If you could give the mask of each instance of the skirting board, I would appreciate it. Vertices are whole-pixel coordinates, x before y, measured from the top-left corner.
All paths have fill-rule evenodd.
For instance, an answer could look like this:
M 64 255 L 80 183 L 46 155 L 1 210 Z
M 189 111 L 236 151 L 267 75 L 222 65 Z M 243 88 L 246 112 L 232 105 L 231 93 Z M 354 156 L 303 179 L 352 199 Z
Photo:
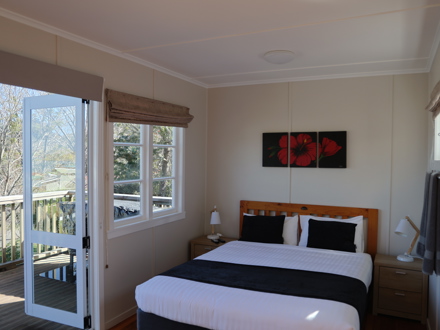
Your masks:
M 130 317 L 137 313 L 137 306 L 133 306 L 133 307 L 123 313 L 118 315 L 107 321 L 106 321 L 105 325 L 105 329 L 109 329 L 113 327 Z

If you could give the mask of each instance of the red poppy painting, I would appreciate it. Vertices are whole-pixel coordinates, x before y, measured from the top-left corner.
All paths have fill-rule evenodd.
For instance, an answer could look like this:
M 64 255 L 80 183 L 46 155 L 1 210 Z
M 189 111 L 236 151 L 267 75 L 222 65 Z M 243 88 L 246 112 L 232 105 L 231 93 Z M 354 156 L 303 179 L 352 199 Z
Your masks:
M 263 133 L 263 167 L 291 167 L 316 168 L 317 166 L 321 168 L 346 168 L 346 131 L 339 131 L 335 132 L 319 132 L 319 141 L 317 132 L 269 133 Z

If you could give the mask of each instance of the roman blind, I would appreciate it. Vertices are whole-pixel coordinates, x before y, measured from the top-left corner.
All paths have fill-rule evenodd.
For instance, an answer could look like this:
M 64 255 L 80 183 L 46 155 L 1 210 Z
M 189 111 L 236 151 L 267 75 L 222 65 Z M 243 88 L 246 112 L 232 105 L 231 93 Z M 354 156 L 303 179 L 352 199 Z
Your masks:
M 105 91 L 107 113 L 107 121 L 112 122 L 121 122 L 137 124 L 182 127 L 187 128 L 193 117 L 189 112 L 189 108 L 187 107 L 143 97 L 112 90 L 107 88 Z
M 7 52 L 0 51 L 0 82 L 6 84 L 29 88 L 59 94 L 97 101 L 102 101 L 103 82 L 103 78 L 98 76 L 43 62 Z
M 426 106 L 426 110 L 427 110 L 433 113 L 433 118 L 435 119 L 440 112 L 440 80 L 436 85 L 431 93 L 430 100 L 429 104 Z

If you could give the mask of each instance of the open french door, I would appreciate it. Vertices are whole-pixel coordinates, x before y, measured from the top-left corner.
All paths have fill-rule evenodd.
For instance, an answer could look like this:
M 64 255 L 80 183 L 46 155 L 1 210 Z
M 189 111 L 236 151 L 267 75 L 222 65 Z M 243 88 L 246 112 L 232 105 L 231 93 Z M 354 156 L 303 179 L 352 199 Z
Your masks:
M 24 99 L 24 175 L 25 258 L 25 312 L 29 315 L 83 329 L 90 327 L 90 316 L 88 316 L 88 259 L 89 242 L 87 228 L 86 162 L 87 140 L 87 103 L 81 99 L 59 95 L 44 95 Z

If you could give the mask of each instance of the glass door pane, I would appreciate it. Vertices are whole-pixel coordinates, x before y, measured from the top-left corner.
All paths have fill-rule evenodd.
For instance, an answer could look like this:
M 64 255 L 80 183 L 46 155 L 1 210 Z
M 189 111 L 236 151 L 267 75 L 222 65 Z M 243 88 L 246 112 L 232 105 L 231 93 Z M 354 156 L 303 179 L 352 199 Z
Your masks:
M 86 222 L 87 215 L 85 171 L 86 129 L 86 108 L 81 99 L 57 95 L 46 95 L 24 99 L 24 125 L 25 229 L 25 309 L 27 314 L 83 329 L 87 308 L 86 275 L 87 251 L 83 246 L 83 239 L 86 235 Z

